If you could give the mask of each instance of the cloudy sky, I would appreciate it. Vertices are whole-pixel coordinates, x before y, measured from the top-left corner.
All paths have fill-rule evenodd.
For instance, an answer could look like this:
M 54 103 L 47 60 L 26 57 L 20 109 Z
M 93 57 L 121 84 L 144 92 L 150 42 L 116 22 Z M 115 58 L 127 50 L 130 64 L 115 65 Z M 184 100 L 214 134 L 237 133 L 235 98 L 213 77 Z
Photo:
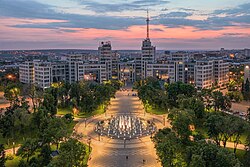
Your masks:
M 140 49 L 142 40 L 146 37 L 146 28 L 145 24 L 146 10 L 149 9 L 151 22 L 150 31 L 150 36 L 153 43 L 159 49 L 220 49 L 222 46 L 228 49 L 237 48 L 250 48 L 250 4 L 249 0 L 0 0 L 0 49 L 39 49 L 66 48 L 89 49 L 96 49 L 100 41 L 107 40 L 112 42 L 113 49 Z

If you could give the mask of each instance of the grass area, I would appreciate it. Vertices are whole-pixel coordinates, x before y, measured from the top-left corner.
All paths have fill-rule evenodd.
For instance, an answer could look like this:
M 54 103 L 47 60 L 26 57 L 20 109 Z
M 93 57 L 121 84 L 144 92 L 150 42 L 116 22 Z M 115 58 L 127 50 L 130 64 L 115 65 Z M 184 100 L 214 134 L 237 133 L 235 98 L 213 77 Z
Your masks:
M 19 145 L 24 143 L 25 139 L 30 138 L 36 138 L 36 134 L 37 134 L 35 131 L 35 130 L 31 131 L 25 131 L 25 133 L 14 135 L 14 138 L 3 138 L 2 134 L 0 134 L 0 143 L 3 143 L 4 144 L 4 148 L 7 149 L 13 148 L 13 142 L 15 143 L 15 147 L 18 147 Z
M 18 156 L 14 156 L 14 159 L 10 160 L 7 160 L 5 164 L 6 166 L 7 167 L 18 167 L 19 162 L 22 158 Z
M 103 106 L 99 106 L 98 109 L 92 112 L 87 113 L 81 112 L 77 115 L 74 115 L 74 117 L 79 118 L 86 118 L 96 115 L 100 115 L 104 113 L 104 109 Z M 70 107 L 66 108 L 58 108 L 57 114 L 60 115 L 71 114 L 72 112 L 72 108 Z
M 160 115 L 167 114 L 167 111 L 163 110 L 165 109 L 155 108 L 151 106 L 150 106 L 148 107 L 147 108 L 147 113 L 155 114 L 156 115 Z
M 199 125 L 201 126 L 196 127 L 196 131 L 200 132 L 205 138 L 209 138 L 207 130 L 203 125 Z M 244 134 L 243 132 L 243 136 L 242 134 L 240 138 L 241 144 L 245 144 L 246 142 L 247 136 L 247 132 L 245 132 Z M 228 142 L 233 142 L 233 139 L 231 138 L 229 138 Z
M 7 166 L 5 167 L 18 167 L 18 165 L 20 161 L 22 158 L 19 156 L 14 156 L 12 160 L 7 160 L 5 165 Z M 84 144 L 86 148 L 86 155 L 84 159 L 84 166 L 88 166 L 87 165 L 91 152 L 92 149 L 91 148 L 89 149 L 88 145 Z M 51 150 L 56 150 L 56 145 L 51 145 Z M 33 155 L 36 156 L 38 155 Z
M 88 145 L 84 144 L 86 148 L 86 155 L 84 159 L 84 165 L 88 166 L 87 165 L 88 161 L 92 150 L 91 148 L 89 149 Z
M 13 140 L 15 143 L 15 147 L 17 147 L 22 144 L 24 143 L 25 139 L 30 138 L 36 138 L 37 136 L 37 134 L 35 130 L 31 131 L 24 131 L 26 132 L 15 136 L 14 139 L 14 140 L 11 138 L 9 138 L 9 142 L 7 138 L 3 138 L 1 134 L 0 135 L 0 143 L 3 143 L 4 144 L 4 148 L 7 149 L 13 148 Z M 78 123 L 76 121 L 72 121 L 74 122 L 70 123 L 68 127 L 70 135 L 73 131 L 74 126 Z
M 246 151 L 245 150 L 241 150 L 237 149 L 236 152 L 236 156 L 243 164 L 244 160 L 244 157 L 246 153 Z M 232 148 L 225 148 L 231 152 L 232 152 L 235 150 Z
M 58 108 L 57 113 L 58 115 L 62 115 L 71 114 L 72 112 L 72 108 L 70 107 L 66 108 Z

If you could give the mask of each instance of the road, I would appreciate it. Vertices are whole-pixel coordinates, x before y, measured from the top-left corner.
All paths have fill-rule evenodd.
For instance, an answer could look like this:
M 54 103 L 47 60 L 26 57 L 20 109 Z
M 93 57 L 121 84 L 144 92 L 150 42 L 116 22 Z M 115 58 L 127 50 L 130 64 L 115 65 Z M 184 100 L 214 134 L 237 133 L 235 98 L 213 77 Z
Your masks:
M 149 115 L 148 114 L 144 115 L 143 107 L 138 97 L 131 96 L 132 91 L 128 97 L 128 91 L 118 91 L 116 94 L 116 98 L 111 100 L 111 103 L 107 111 L 107 114 L 95 117 L 87 120 L 85 128 L 85 122 L 83 119 L 75 128 L 78 133 L 82 133 L 86 136 L 85 141 L 86 143 L 86 138 L 91 137 L 91 146 L 93 149 L 91 154 L 91 158 L 88 164 L 91 167 L 141 167 L 139 166 L 148 167 L 159 167 L 162 165 L 158 162 L 155 148 L 154 147 L 154 143 L 151 141 L 150 136 L 143 137 L 139 139 L 133 139 L 125 141 L 117 139 L 112 139 L 102 136 L 101 136 L 99 142 L 99 137 L 94 131 L 95 126 L 98 121 L 105 119 L 111 116 L 120 115 L 125 115 L 129 114 L 139 116 L 145 119 L 149 120 L 153 120 L 158 128 L 163 128 L 163 124 L 161 120 L 162 116 L 158 117 Z M 166 125 L 170 126 L 169 125 L 166 121 Z M 143 158 L 145 162 L 143 165 Z M 125 157 L 128 156 L 128 158 Z

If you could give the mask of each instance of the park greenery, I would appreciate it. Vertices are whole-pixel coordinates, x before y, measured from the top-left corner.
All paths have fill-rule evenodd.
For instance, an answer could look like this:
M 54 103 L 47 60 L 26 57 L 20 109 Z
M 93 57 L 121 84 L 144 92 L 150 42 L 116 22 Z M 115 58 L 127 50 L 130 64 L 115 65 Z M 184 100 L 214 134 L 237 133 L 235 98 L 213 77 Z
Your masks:
M 42 90 L 32 85 L 22 85 L 11 83 L 5 86 L 4 91 L 4 96 L 10 103 L 10 107 L 8 107 L 4 113 L 0 115 L 0 140 L 2 144 L 0 146 L 0 162 L 2 166 L 12 160 L 18 160 L 16 165 L 23 166 L 23 167 L 30 166 L 34 167 L 47 166 L 59 167 L 64 166 L 68 167 L 75 166 L 86 166 L 87 161 L 86 160 L 90 152 L 85 145 L 72 138 L 72 137 L 77 138 L 76 136 L 72 136 L 73 128 L 77 122 L 73 122 L 74 115 L 70 112 L 62 116 L 57 115 L 58 108 L 76 108 L 79 113 L 89 113 L 89 115 L 101 106 L 107 106 L 111 98 L 115 96 L 115 92 L 121 87 L 121 83 L 117 81 L 109 81 L 101 84 L 90 82 L 80 82 L 71 84 L 65 83 L 59 83 L 53 84 L 50 89 Z M 5 156 L 5 149 L 12 149 L 15 156 Z M 56 150 L 60 153 L 52 158 L 51 153 Z M 26 99 L 27 98 L 31 99 L 32 107 L 31 107 Z
M 239 162 L 238 155 L 242 150 L 237 150 L 238 144 L 243 144 L 248 147 L 250 146 L 250 123 L 239 118 L 222 112 L 223 111 L 229 111 L 231 107 L 231 101 L 229 95 L 223 95 L 220 91 L 207 89 L 197 90 L 191 85 L 182 83 L 182 82 L 162 84 L 155 78 L 149 78 L 135 83 L 134 88 L 138 90 L 138 96 L 142 101 L 146 110 L 149 108 L 154 108 L 154 113 L 165 111 L 170 122 L 171 128 L 160 129 L 153 138 L 158 156 L 163 166 L 170 167 L 184 166 L 197 167 L 203 166 L 207 167 L 211 166 L 216 167 L 225 167 L 250 166 L 250 150 L 245 150 Z M 227 142 L 233 143 L 233 150 L 227 149 Z M 248 112 L 248 117 L 250 117 L 250 108 Z

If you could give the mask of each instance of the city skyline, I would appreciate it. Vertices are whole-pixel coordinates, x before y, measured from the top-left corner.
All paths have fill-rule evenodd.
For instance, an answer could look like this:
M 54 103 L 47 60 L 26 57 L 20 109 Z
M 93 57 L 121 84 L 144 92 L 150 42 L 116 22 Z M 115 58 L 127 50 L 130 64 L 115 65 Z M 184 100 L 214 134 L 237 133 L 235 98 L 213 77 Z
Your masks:
M 96 49 L 99 41 L 111 41 L 112 45 L 115 50 L 123 49 L 140 50 L 141 42 L 146 36 L 146 10 L 149 9 L 150 13 L 150 37 L 154 45 L 160 50 L 183 50 L 218 49 L 222 47 L 230 49 L 241 49 L 249 47 L 250 39 L 250 4 L 245 0 L 240 0 L 236 2 L 229 0 L 223 0 L 219 2 L 214 0 L 200 4 L 198 0 L 192 0 L 188 3 L 179 1 L 164 0 L 146 1 L 138 0 L 130 1 L 102 1 L 102 2 L 86 0 L 71 0 L 55 1 L 51 2 L 47 0 L 13 0 L 10 2 L 6 0 L 0 0 L 0 32 L 1 36 L 0 43 L 0 50 L 17 49 Z

